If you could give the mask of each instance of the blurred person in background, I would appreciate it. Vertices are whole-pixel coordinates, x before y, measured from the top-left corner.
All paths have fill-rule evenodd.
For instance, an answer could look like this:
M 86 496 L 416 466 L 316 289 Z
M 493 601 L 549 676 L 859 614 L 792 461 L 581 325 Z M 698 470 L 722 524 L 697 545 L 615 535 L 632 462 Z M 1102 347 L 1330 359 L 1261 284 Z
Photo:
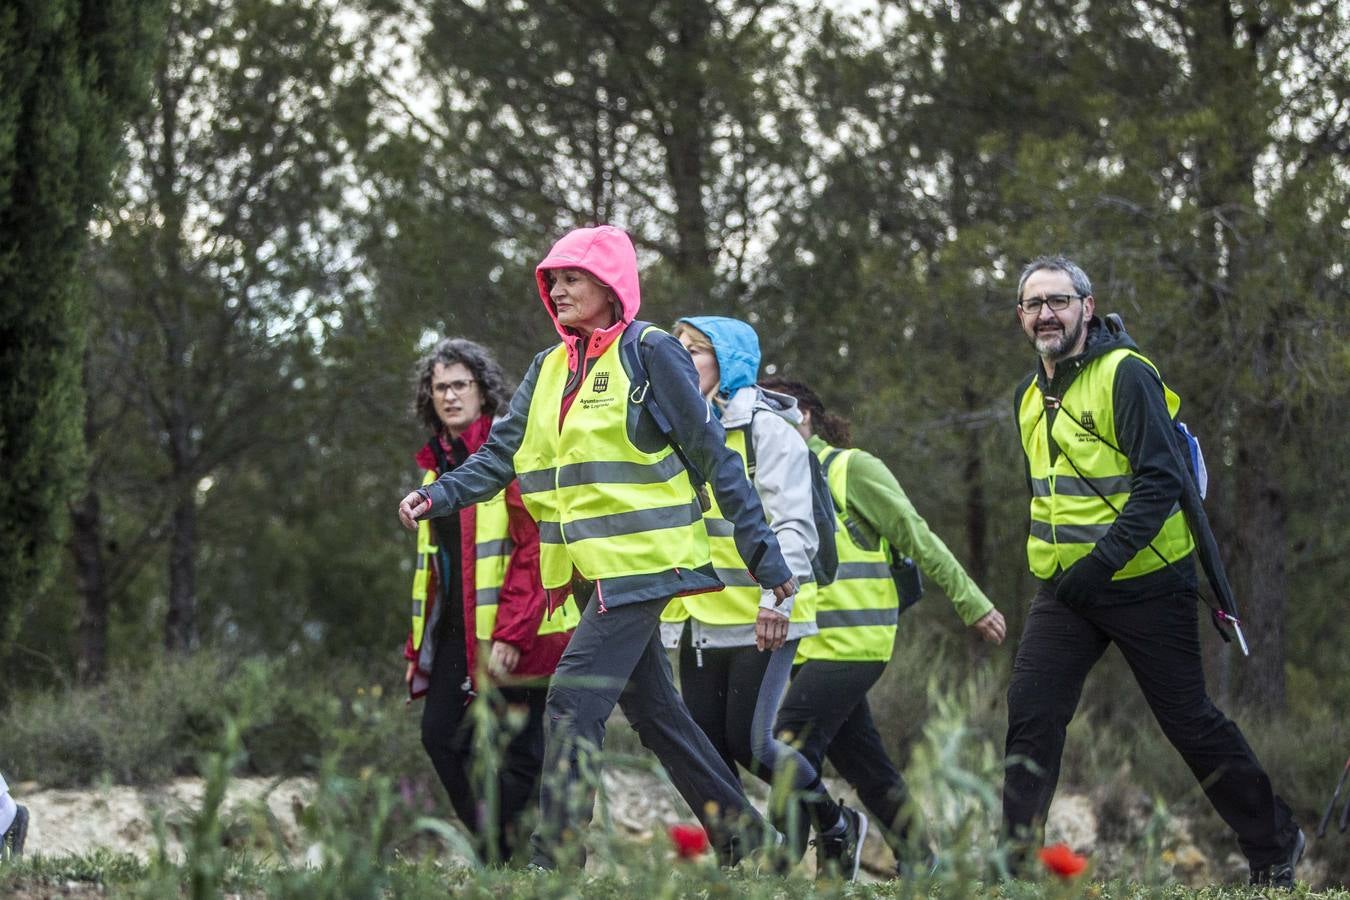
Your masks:
M 526 511 L 515 480 L 495 495 L 450 515 L 418 523 L 411 630 L 404 648 L 410 698 L 426 697 L 422 717 L 422 742 L 458 816 L 469 829 L 484 860 L 507 860 L 522 844 L 522 817 L 534 807 L 545 753 L 543 719 L 548 681 L 580 616 L 571 597 L 549 615 L 540 576 L 538 527 Z M 495 416 L 504 411 L 510 395 L 502 369 L 486 348 L 464 339 L 441 339 L 416 367 L 414 414 L 431 435 L 415 457 L 427 483 L 456 468 L 487 441 Z M 470 707 L 478 693 L 491 707 L 494 734 L 480 734 Z
M 658 634 L 660 614 L 672 597 L 722 589 L 711 564 L 707 534 L 689 466 L 706 475 L 756 581 L 784 602 L 797 588 L 742 465 L 700 393 L 690 356 L 671 335 L 646 323 L 632 324 L 641 305 L 637 260 L 631 240 L 622 230 L 606 225 L 572 230 L 555 244 L 534 272 L 539 296 L 562 341 L 537 355 L 487 443 L 462 465 L 402 499 L 398 514 L 406 527 L 416 527 L 419 518 L 444 516 L 494 495 L 519 475 L 523 499 L 540 528 L 543 587 L 554 595 L 574 590 L 583 615 L 549 687 L 546 710 L 546 764 L 540 795 L 540 821 L 532 838 L 532 867 L 585 866 L 584 828 L 592 817 L 597 771 L 591 768 L 603 743 L 606 721 L 617 702 L 644 745 L 654 752 L 728 864 L 778 840 L 749 802 L 736 776 L 691 717 L 675 686 Z M 646 378 L 641 385 L 620 350 L 638 353 Z M 664 430 L 644 401 L 649 393 L 668 421 Z
M 895 476 L 879 458 L 852 446 L 848 420 L 828 412 L 819 396 L 807 384 L 779 377 L 764 378 L 760 386 L 797 398 L 802 417 L 800 432 L 823 466 L 837 512 L 838 573 L 834 582 L 820 590 L 817 602 L 817 634 L 800 642 L 795 671 L 775 726 L 782 737 L 795 741 L 818 772 L 827 758 L 856 791 L 897 858 L 897 875 L 928 874 L 936 863 L 919 810 L 894 762 L 890 758 L 871 715 L 866 693 L 879 679 L 893 653 L 901 598 L 891 570 L 898 558 L 909 557 L 943 589 L 961 620 L 989 643 L 1000 644 L 1007 633 L 1005 620 L 911 503 Z M 808 805 L 809 816 L 788 842 L 797 854 L 804 850 L 806 823 L 816 827 L 819 863 L 839 852 L 828 836 L 821 838 L 822 822 L 832 822 L 838 806 L 827 801 Z

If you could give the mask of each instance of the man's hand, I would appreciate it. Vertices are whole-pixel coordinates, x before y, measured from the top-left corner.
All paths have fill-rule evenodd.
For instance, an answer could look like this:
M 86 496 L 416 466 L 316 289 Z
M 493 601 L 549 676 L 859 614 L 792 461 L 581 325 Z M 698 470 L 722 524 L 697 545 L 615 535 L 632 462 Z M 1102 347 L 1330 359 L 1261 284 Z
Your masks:
M 760 651 L 773 651 L 782 647 L 786 640 L 789 622 L 789 617 L 778 611 L 761 607 L 758 611 L 755 624 L 756 646 Z
M 970 626 L 986 641 L 997 645 L 1002 643 L 1006 635 L 1006 623 L 1004 617 L 997 609 L 993 609 Z
M 408 661 L 405 676 L 405 682 L 411 691 L 412 684 L 416 671 L 416 663 L 412 660 Z
M 1055 598 L 1073 609 L 1080 609 L 1090 605 L 1109 584 L 1114 573 L 1102 562 L 1090 553 L 1073 565 L 1063 574 L 1057 586 L 1055 594 Z
M 398 513 L 400 520 L 406 529 L 413 530 L 417 529 L 417 519 L 430 509 L 430 501 L 425 499 L 419 491 L 412 491 L 399 504 Z
M 772 588 L 772 592 L 775 598 L 775 606 L 781 605 L 788 597 L 792 596 L 797 592 L 798 588 L 797 580 L 794 576 L 782 584 Z
M 513 673 L 519 662 L 521 654 L 520 650 L 513 645 L 499 640 L 492 643 L 488 664 L 489 674 L 495 679 L 500 679 Z

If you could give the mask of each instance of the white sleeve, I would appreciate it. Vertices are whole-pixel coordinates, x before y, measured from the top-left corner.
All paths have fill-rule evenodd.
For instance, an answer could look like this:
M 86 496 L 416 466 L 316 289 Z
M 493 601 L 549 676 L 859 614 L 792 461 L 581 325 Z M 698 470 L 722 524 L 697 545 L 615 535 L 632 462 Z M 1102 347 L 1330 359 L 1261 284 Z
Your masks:
M 797 431 L 780 416 L 762 410 L 752 418 L 751 437 L 755 445 L 756 468 L 754 485 L 787 563 L 799 582 L 812 578 L 812 561 L 818 547 L 818 536 L 814 521 L 811 477 L 808 460 L 810 451 Z M 772 591 L 764 591 L 759 605 L 790 615 L 794 597 L 775 607 Z

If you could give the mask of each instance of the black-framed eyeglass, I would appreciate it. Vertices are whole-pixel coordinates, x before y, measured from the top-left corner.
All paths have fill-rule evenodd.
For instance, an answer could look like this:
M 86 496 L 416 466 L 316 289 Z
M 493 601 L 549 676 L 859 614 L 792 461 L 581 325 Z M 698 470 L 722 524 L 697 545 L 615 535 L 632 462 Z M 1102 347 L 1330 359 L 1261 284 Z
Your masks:
M 1054 312 L 1062 311 L 1068 307 L 1073 299 L 1082 299 L 1084 295 L 1075 293 L 1073 294 L 1051 294 L 1040 297 L 1032 297 L 1019 300 L 1016 305 L 1022 312 L 1034 315 L 1039 313 L 1043 305 L 1047 306 Z
M 433 383 L 432 387 L 432 393 L 436 395 L 443 395 L 450 392 L 458 396 L 462 395 L 471 387 L 477 384 L 476 379 L 461 379 L 448 382 Z

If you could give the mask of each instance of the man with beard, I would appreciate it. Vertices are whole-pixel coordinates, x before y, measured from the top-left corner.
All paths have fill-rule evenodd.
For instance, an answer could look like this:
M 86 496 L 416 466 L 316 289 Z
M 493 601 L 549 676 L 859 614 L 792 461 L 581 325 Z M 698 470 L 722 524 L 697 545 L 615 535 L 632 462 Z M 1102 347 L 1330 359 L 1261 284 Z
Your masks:
M 1067 726 L 1073 715 L 1087 674 L 1112 642 L 1118 646 L 1166 737 L 1181 754 L 1218 813 L 1234 832 L 1251 868 L 1251 883 L 1290 887 L 1305 838 L 1236 725 L 1214 706 L 1205 689 L 1198 632 L 1195 542 L 1178 503 L 1190 471 L 1173 422 L 1181 402 L 1117 322 L 1097 319 L 1091 285 L 1082 269 L 1064 257 L 1040 257 L 1024 268 L 1019 284 L 1016 317 L 1040 358 L 1039 367 L 1018 388 L 1014 403 L 1031 497 L 1027 563 L 1040 582 L 1025 624 L 1009 689 L 1003 817 L 1015 864 L 1024 863 L 1039 837 L 1056 785 Z

